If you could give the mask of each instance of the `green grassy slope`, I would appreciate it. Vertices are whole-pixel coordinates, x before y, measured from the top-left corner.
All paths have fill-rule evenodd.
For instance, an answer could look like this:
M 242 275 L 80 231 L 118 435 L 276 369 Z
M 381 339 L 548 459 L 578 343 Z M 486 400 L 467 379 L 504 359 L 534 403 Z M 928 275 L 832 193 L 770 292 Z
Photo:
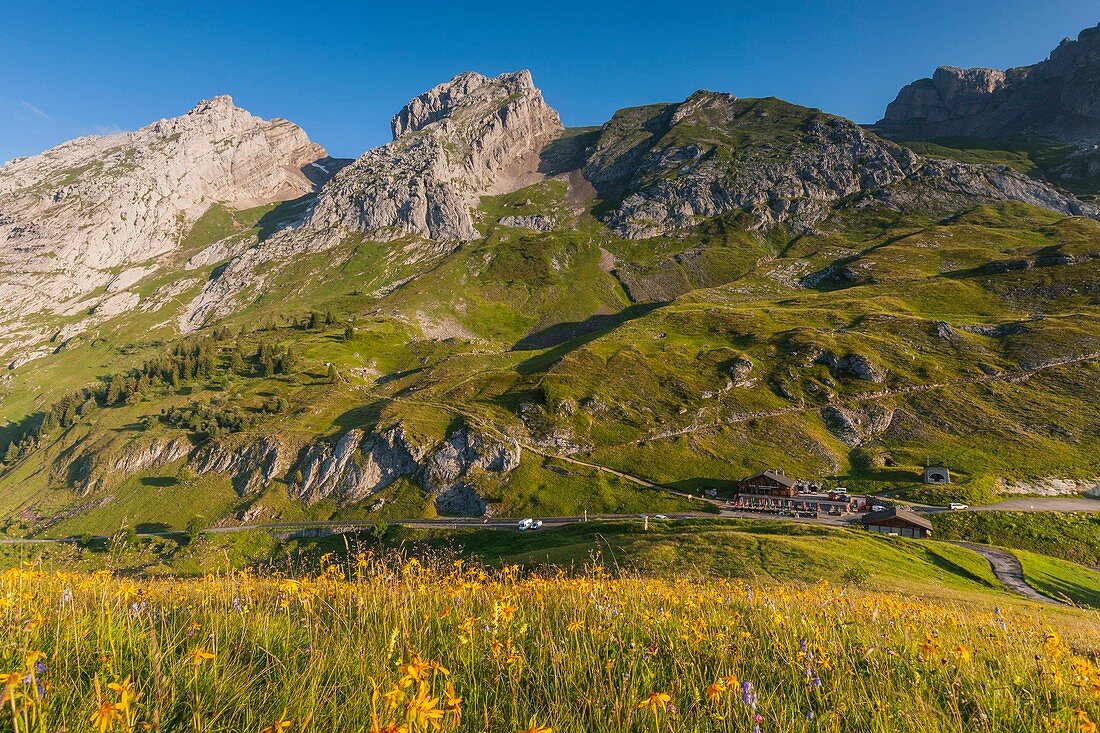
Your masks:
M 1045 595 L 1060 600 L 1067 600 L 1078 605 L 1100 608 L 1100 573 L 1071 562 L 1017 549 L 1015 553 L 1021 563 L 1027 583 Z
M 1093 567 L 1100 567 L 1100 516 L 1082 513 L 1033 512 L 962 512 L 931 515 L 937 538 L 945 540 L 959 540 L 1020 549 L 1042 554 Z
M 1002 482 L 1054 476 L 1093 478 L 1100 441 L 1100 366 L 1091 357 L 1100 352 L 1100 223 L 1016 204 L 984 205 L 938 215 L 843 207 L 810 232 L 756 231 L 745 216 L 729 215 L 677 234 L 640 241 L 619 239 L 592 215 L 605 204 L 558 178 L 506 195 L 483 199 L 477 220 L 484 237 L 456 249 L 428 246 L 409 238 L 384 244 L 351 238 L 330 249 L 272 265 L 235 314 L 203 330 L 217 335 L 213 370 L 199 378 L 150 385 L 138 396 L 79 417 L 0 469 L 0 516 L 9 532 L 112 530 L 125 521 L 181 523 L 190 510 L 212 522 L 261 505 L 277 516 L 356 516 L 371 506 L 301 505 L 288 499 L 283 475 L 259 496 L 235 496 L 227 476 L 182 476 L 178 464 L 126 468 L 139 450 L 178 439 L 235 446 L 274 435 L 294 452 L 319 439 L 335 439 L 349 429 L 400 426 L 419 446 L 432 446 L 461 424 L 517 439 L 527 446 L 522 464 L 506 482 L 479 486 L 504 512 L 518 514 L 669 510 L 690 505 L 606 473 L 545 458 L 572 453 L 586 462 L 682 489 L 722 488 L 764 466 L 781 466 L 793 475 L 926 501 L 990 501 Z M 192 270 L 168 269 L 148 289 L 176 285 L 183 294 L 160 308 L 114 318 L 57 353 L 15 370 L 0 385 L 0 450 L 33 430 L 63 394 L 97 385 L 172 351 L 178 310 L 219 265 Z M 257 242 L 308 201 L 241 212 L 212 208 L 186 238 L 181 261 L 222 237 Z M 706 125 L 675 132 L 725 151 L 796 133 L 799 117 L 774 100 L 762 100 L 764 113 L 724 138 Z M 215 437 L 167 423 L 160 413 L 173 408 L 243 416 L 241 425 Z M 387 516 L 430 514 L 430 501 L 410 485 L 393 489 Z M 293 369 L 267 375 L 254 354 L 261 344 L 296 354 Z M 956 481 L 935 491 L 916 483 L 927 460 L 950 464 Z M 538 214 L 554 222 L 549 231 L 505 227 L 502 218 Z M 239 348 L 245 364 L 230 364 Z

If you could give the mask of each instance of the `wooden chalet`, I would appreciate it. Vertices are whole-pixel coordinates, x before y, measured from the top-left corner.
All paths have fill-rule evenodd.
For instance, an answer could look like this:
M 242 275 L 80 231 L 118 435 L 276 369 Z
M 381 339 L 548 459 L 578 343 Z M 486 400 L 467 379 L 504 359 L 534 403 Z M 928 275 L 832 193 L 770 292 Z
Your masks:
M 914 538 L 929 538 L 932 534 L 932 524 L 927 520 L 907 510 L 896 507 L 891 507 L 884 510 L 867 514 L 862 517 L 861 522 L 866 530 L 886 534 L 895 534 L 903 537 Z
M 739 485 L 739 493 L 754 495 L 780 497 L 793 497 L 797 495 L 796 481 L 777 469 L 768 469 L 742 480 Z

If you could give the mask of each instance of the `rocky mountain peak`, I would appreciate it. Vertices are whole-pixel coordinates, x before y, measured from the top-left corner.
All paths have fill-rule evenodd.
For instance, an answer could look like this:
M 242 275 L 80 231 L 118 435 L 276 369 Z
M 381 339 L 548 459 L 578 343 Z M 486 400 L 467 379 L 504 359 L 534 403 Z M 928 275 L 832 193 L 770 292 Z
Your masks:
M 9 337 L 18 330 L 11 327 L 23 315 L 43 309 L 67 313 L 114 313 L 136 307 L 138 297 L 128 292 L 113 292 L 111 307 L 85 297 L 115 280 L 118 273 L 142 265 L 141 274 L 125 278 L 131 284 L 157 270 L 150 260 L 175 250 L 193 223 L 215 202 L 239 209 L 297 197 L 314 189 L 315 184 L 302 169 L 327 156 L 324 149 L 312 142 L 298 126 L 281 119 L 264 120 L 236 107 L 227 95 L 203 101 L 183 116 L 157 121 L 134 132 L 78 138 L 43 153 L 0 166 L 0 299 L 6 303 L 4 315 Z
M 1002 137 L 1023 134 L 1034 134 L 1074 143 L 1094 141 L 1100 137 L 1100 30 L 1099 26 L 1082 31 L 1076 40 L 1065 39 L 1045 60 L 1033 65 L 1004 70 L 981 68 L 964 69 L 951 66 L 939 67 L 930 78 L 921 79 L 903 87 L 876 127 L 892 136 L 919 139 L 952 136 Z
M 219 95 L 209 99 L 201 100 L 186 114 L 189 115 L 212 114 L 217 115 L 228 115 L 240 109 L 234 105 L 231 95 Z
M 529 70 L 522 70 L 490 78 L 476 72 L 465 72 L 411 100 L 393 119 L 391 125 L 394 141 L 406 133 L 420 131 L 426 126 L 446 118 L 458 115 L 464 110 L 472 111 L 474 116 L 478 116 L 479 107 L 482 113 L 502 108 L 501 102 L 502 98 L 512 103 L 521 100 L 528 104 L 543 108 L 542 113 L 548 120 L 557 120 L 557 113 L 545 105 L 540 90 L 535 87 Z M 515 107 L 515 103 L 503 105 Z
M 463 73 L 411 100 L 392 120 L 393 142 L 364 154 L 324 188 L 305 226 L 332 232 L 358 232 L 383 241 L 411 234 L 439 241 L 464 241 L 478 237 L 470 212 L 482 195 L 503 193 L 539 181 L 539 152 L 563 131 L 558 113 L 548 106 L 526 70 L 489 77 L 474 72 Z
M 702 90 L 697 90 L 681 103 L 676 106 L 670 121 L 670 125 L 675 125 L 686 119 L 708 112 L 729 115 L 738 98 L 732 94 Z
M 774 99 L 739 99 L 731 95 L 699 91 L 680 104 L 651 106 L 621 110 L 601 130 L 587 157 L 584 172 L 603 200 L 612 203 L 601 218 L 623 238 L 642 239 L 669 233 L 733 211 L 745 212 L 757 228 L 784 224 L 796 231 L 808 231 L 844 202 L 861 198 L 899 209 L 954 210 L 979 201 L 1015 200 L 1071 214 L 1100 215 L 1100 210 L 1009 169 L 929 161 L 845 119 Z M 997 77 L 975 74 L 967 76 L 977 86 Z

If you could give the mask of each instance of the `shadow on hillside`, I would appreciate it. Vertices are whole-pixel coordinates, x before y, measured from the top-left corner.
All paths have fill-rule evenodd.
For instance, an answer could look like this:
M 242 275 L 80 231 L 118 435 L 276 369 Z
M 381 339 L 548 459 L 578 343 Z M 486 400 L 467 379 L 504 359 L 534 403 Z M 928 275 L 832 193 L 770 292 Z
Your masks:
M 259 218 L 257 225 L 259 241 L 264 241 L 283 228 L 296 222 L 307 210 L 316 197 L 316 193 L 310 193 L 301 197 L 280 203 Z
M 1045 574 L 1041 579 L 1031 577 L 1027 578 L 1027 582 L 1044 595 L 1060 600 L 1068 600 L 1077 605 L 1088 606 L 1095 608 L 1100 608 L 1100 594 L 1095 589 L 1061 578 L 1052 577 Z
M 358 406 L 343 413 L 332 422 L 337 431 L 337 435 L 341 435 L 354 428 L 374 429 L 380 420 L 382 409 L 387 400 L 376 400 L 370 403 Z
M 160 488 L 165 488 L 177 485 L 180 482 L 175 477 L 167 476 L 148 476 L 140 478 L 140 484 L 144 486 Z
M 540 153 L 538 171 L 548 176 L 556 175 L 580 169 L 584 165 L 586 149 L 596 143 L 600 132 L 599 128 L 589 129 L 578 129 L 575 134 L 566 134 L 548 144 Z
M 512 351 L 547 350 L 520 363 L 516 367 L 519 374 L 530 374 L 544 369 L 557 361 L 571 351 L 585 344 L 623 324 L 641 317 L 668 304 L 666 301 L 633 305 L 617 313 L 595 315 L 583 321 L 560 323 L 525 336 L 512 347 Z
M 976 584 L 990 588 L 1000 589 L 1000 585 L 993 583 L 934 551 L 928 551 L 929 561 L 937 567 L 953 575 L 967 579 Z

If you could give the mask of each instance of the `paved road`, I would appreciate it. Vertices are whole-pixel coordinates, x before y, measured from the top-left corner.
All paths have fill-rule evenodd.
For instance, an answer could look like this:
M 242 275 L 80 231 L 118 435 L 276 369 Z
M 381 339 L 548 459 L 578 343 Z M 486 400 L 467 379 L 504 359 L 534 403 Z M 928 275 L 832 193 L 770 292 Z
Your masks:
M 1026 583 L 1022 566 L 1017 558 L 1011 553 L 1003 549 L 978 544 L 963 542 L 952 543 L 980 554 L 988 560 L 997 579 L 1012 592 L 1035 601 L 1056 604 L 1060 602 L 1042 594 Z
M 1027 497 L 1004 500 L 993 504 L 972 506 L 963 511 L 1010 511 L 1033 512 L 1100 512 L 1100 498 L 1060 497 Z M 930 513 L 953 511 L 946 507 L 916 505 L 914 509 L 919 512 Z
M 858 522 L 859 515 L 830 516 L 824 513 L 815 518 L 789 517 L 730 509 L 721 500 L 705 500 L 719 509 L 719 514 L 695 512 L 669 514 L 668 519 L 691 520 L 726 518 L 787 521 L 837 527 L 850 526 Z M 1100 499 L 1092 499 L 1065 497 L 1040 497 L 1007 500 L 991 505 L 972 507 L 964 511 L 1019 511 L 1100 512 Z M 203 530 L 209 534 L 227 534 L 259 529 L 288 532 L 319 530 L 371 529 L 376 523 L 376 519 L 357 520 L 272 523 L 214 527 Z M 456 518 L 384 520 L 390 524 L 429 529 L 487 528 L 517 531 L 519 518 Z M 640 519 L 640 514 L 591 514 L 541 518 L 544 528 L 558 527 L 585 521 Z M 45 544 L 58 541 L 73 541 L 75 537 L 59 540 L 36 538 L 0 539 L 0 545 L 33 544 Z M 185 534 L 178 531 L 139 533 L 143 537 L 177 537 Z M 935 513 L 952 511 L 945 507 L 919 506 L 913 508 L 922 513 Z

